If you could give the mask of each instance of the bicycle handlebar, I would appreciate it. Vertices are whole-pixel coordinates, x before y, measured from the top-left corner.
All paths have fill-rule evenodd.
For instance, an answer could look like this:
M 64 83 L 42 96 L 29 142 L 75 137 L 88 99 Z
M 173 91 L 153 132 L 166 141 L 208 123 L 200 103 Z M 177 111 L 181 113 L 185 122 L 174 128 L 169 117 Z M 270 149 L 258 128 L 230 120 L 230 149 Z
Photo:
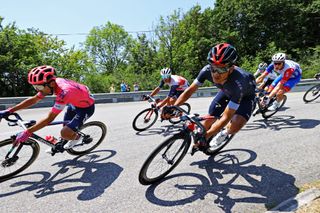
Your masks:
M 190 114 L 182 108 L 178 106 L 170 106 L 173 108 L 185 114 L 180 117 L 182 121 L 188 120 L 194 123 L 200 128 L 203 135 L 207 134 L 206 133 L 206 130 L 204 126 L 199 122 L 204 119 L 199 118 L 199 114 L 194 114 L 194 116 L 190 116 Z
M 12 122 L 17 123 L 19 120 L 22 121 L 22 119 L 18 113 L 13 113 L 9 114 L 9 115 L 4 117 L 4 119 L 8 121 L 8 122 Z M 11 117 L 9 116 L 14 116 L 16 119 L 9 118 Z

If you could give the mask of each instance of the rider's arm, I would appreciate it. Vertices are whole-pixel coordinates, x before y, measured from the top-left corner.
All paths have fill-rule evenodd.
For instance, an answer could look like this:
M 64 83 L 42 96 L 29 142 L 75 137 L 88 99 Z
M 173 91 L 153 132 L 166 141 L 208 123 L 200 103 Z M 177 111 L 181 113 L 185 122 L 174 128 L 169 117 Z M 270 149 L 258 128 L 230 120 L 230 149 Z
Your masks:
M 150 96 L 152 97 L 156 95 L 160 90 L 160 87 L 155 88 L 151 93 Z
M 215 122 L 207 132 L 206 137 L 207 138 L 211 137 L 211 136 L 216 134 L 224 127 L 225 127 L 232 118 L 236 111 L 236 110 L 231 108 L 228 106 L 227 106 L 223 113 L 222 117 Z
M 290 68 L 286 70 L 283 74 L 283 76 L 279 83 L 284 84 L 287 82 L 292 75 L 294 71 L 294 68 Z
M 56 118 L 58 114 L 54 113 L 55 112 L 50 111 L 46 118 L 43 119 L 39 121 L 33 126 L 29 128 L 28 129 L 29 132 L 32 133 L 36 131 L 41 129 L 46 126 L 50 123 Z
M 12 111 L 15 112 L 13 111 L 18 111 L 18 110 L 27 108 L 35 104 L 41 100 L 43 98 L 41 98 L 37 95 L 34 96 L 29 98 L 28 98 L 25 100 L 16 105 L 17 106 L 12 107 Z
M 260 75 L 256 80 L 256 83 L 261 83 L 265 77 L 269 74 L 266 70 L 265 72 Z
M 199 87 L 196 82 L 193 82 L 179 97 L 174 104 L 178 106 L 182 104 L 190 98 L 191 96 L 198 88 Z
M 260 72 L 259 68 L 254 74 L 254 77 L 257 78 L 260 73 Z
M 168 104 L 168 103 L 170 99 L 170 98 L 168 95 L 166 98 L 162 100 L 158 105 L 157 103 L 157 107 L 161 108 L 162 107 Z

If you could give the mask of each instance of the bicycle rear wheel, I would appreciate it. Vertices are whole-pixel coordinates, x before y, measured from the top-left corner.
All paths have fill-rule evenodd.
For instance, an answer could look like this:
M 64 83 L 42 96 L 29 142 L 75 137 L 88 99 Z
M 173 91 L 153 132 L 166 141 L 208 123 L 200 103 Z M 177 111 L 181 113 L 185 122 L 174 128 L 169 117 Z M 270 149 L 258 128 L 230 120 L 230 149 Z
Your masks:
M 266 119 L 269 118 L 275 114 L 282 108 L 285 103 L 287 99 L 287 97 L 285 94 L 284 96 L 279 106 L 279 107 L 276 108 L 276 110 L 265 110 L 260 113 L 262 113 L 262 117 Z M 269 105 L 270 106 L 272 103 L 269 104 Z
M 311 102 L 315 100 L 320 97 L 320 84 L 316 85 L 315 85 L 307 90 L 304 95 L 303 98 L 304 102 L 307 103 Z
M 158 117 L 158 111 L 153 109 L 154 108 L 147 108 L 139 113 L 134 119 L 132 125 L 133 129 L 137 131 L 143 131 L 151 127 L 156 121 Z
M 34 162 L 37 157 L 39 153 L 40 148 L 37 142 L 32 139 L 28 139 L 27 141 L 20 145 L 16 148 L 12 152 L 8 158 L 6 158 L 7 155 L 9 151 L 12 147 L 12 139 L 7 139 L 0 142 L 0 182 L 10 178 L 16 175 L 26 169 Z M 19 146 L 22 146 L 20 150 L 19 151 Z M 16 155 L 14 153 L 18 152 Z
M 149 156 L 144 163 L 139 173 L 139 182 L 144 185 L 152 184 L 162 179 L 174 169 L 181 161 L 186 154 L 190 145 L 191 141 L 191 137 L 188 133 L 184 132 L 179 133 L 174 135 L 169 138 L 160 144 Z
M 181 122 L 180 116 L 176 116 L 174 117 L 169 119 L 169 122 L 173 124 L 177 124 L 177 123 Z M 191 110 L 191 108 L 190 104 L 186 103 L 185 103 L 180 106 L 180 107 L 185 110 L 189 114 Z
M 86 154 L 90 152 L 94 149 L 100 144 L 101 144 L 105 137 L 107 132 L 107 128 L 105 124 L 99 121 L 92 121 L 87 123 L 86 123 L 80 128 L 79 133 L 82 137 L 82 138 L 81 142 L 80 142 L 70 149 L 65 150 L 70 154 L 75 155 L 81 155 Z

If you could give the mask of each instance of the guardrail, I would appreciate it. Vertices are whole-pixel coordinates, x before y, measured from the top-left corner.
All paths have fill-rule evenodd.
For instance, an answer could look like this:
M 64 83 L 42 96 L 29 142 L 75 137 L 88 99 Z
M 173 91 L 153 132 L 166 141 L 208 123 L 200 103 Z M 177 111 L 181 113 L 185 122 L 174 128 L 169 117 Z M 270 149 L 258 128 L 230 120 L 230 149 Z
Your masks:
M 140 91 L 138 92 L 134 92 L 102 93 L 98 93 L 94 94 L 95 99 L 97 104 L 104 103 L 132 102 L 133 101 L 141 101 L 141 96 L 144 94 L 150 94 L 151 91 Z M 0 98 L 0 110 L 2 110 L 15 105 L 19 103 L 29 97 L 14 97 Z M 200 97 L 209 97 L 215 95 L 219 89 L 215 87 L 205 87 L 203 88 L 199 88 L 192 96 L 193 98 Z M 295 88 L 294 86 L 293 92 L 305 91 L 307 89 L 312 85 L 319 83 L 316 79 L 303 79 Z M 52 106 L 55 100 L 55 96 L 51 96 L 49 97 L 45 97 L 42 101 L 31 107 L 31 108 L 48 107 Z M 158 95 L 161 98 L 165 98 L 169 90 L 161 90 Z

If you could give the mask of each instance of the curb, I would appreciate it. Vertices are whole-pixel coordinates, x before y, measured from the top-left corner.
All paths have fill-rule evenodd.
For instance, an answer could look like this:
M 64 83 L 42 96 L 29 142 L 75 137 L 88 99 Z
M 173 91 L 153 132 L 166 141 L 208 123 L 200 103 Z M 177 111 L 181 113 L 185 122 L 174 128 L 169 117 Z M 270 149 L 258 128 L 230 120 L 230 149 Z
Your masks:
M 289 200 L 284 201 L 274 208 L 269 211 L 265 212 L 268 213 L 287 212 L 291 212 L 295 211 L 302 206 L 309 203 L 314 200 L 318 198 L 320 198 L 320 189 L 314 188 L 312 188 L 304 192 L 298 194 L 294 197 L 287 199 Z

